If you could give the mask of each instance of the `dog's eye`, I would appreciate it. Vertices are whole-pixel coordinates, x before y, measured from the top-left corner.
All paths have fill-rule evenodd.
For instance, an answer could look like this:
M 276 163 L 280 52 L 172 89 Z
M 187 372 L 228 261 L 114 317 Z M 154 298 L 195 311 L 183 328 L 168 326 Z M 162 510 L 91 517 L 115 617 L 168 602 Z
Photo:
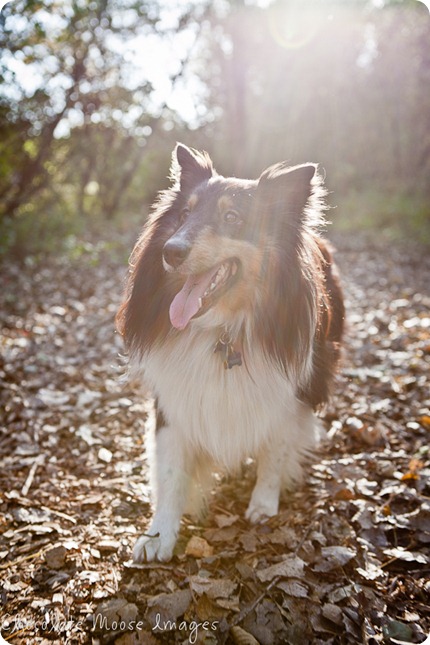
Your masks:
M 241 219 L 238 213 L 234 211 L 228 211 L 224 213 L 223 218 L 224 222 L 232 225 L 241 223 Z

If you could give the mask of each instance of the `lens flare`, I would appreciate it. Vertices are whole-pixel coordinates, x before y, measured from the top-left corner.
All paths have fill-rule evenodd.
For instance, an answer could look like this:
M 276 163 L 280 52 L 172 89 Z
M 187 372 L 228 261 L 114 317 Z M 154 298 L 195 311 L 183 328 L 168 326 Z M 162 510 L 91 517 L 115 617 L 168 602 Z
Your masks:
M 268 14 L 269 30 L 275 42 L 280 46 L 286 49 L 298 49 L 306 45 L 312 41 L 318 30 L 320 25 L 320 13 L 315 7 L 294 2 L 281 6 L 277 5 L 269 9 Z

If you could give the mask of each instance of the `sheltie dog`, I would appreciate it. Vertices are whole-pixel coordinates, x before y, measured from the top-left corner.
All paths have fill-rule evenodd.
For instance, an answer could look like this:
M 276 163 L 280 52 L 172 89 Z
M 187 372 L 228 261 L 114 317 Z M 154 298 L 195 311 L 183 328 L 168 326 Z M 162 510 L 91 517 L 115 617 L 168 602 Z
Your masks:
M 323 219 L 325 189 L 316 164 L 310 163 L 292 167 L 280 162 L 266 169 L 257 180 L 226 178 L 216 173 L 209 155 L 178 144 L 173 154 L 171 174 L 172 186 L 161 194 L 132 253 L 124 301 L 117 315 L 117 325 L 128 349 L 131 369 L 154 393 L 156 411 L 152 473 L 156 509 L 150 526 L 134 545 L 134 562 L 171 559 L 183 513 L 189 512 L 189 504 L 207 493 L 212 471 L 220 468 L 234 473 L 248 456 L 256 459 L 257 479 L 245 516 L 253 524 L 277 514 L 281 492 L 301 481 L 303 463 L 315 447 L 322 428 L 313 411 L 327 401 L 339 357 L 344 315 L 342 294 L 329 246 L 319 234 Z

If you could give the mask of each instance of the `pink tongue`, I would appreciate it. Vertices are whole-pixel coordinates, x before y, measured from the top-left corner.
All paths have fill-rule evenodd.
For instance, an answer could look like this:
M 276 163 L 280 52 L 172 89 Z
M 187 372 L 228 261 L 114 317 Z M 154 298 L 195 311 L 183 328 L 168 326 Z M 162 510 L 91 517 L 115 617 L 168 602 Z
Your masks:
M 203 295 L 219 268 L 219 265 L 215 268 L 212 268 L 208 271 L 199 275 L 190 275 L 187 279 L 183 287 L 173 300 L 170 306 L 169 313 L 171 322 L 174 327 L 180 330 L 184 329 L 192 317 L 196 314 L 199 309 L 199 300 Z

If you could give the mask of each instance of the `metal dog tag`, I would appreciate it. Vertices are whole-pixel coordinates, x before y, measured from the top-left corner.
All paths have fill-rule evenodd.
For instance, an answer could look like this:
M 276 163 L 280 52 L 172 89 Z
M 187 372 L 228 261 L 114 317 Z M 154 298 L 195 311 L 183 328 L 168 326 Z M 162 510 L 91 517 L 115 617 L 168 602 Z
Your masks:
M 228 332 L 224 332 L 219 339 L 215 345 L 214 352 L 220 352 L 223 360 L 223 364 L 225 369 L 230 369 L 235 366 L 242 366 L 242 360 L 241 353 L 234 351 L 230 336 L 229 336 Z

